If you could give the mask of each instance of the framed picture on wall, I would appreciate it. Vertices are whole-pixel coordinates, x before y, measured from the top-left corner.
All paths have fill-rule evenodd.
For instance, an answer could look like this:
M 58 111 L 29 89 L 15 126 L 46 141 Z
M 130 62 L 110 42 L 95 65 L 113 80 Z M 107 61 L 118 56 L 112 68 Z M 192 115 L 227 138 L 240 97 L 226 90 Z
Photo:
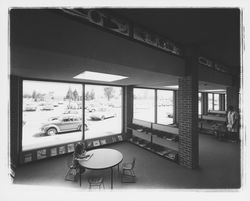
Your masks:
M 32 153 L 28 153 L 24 155 L 24 163 L 27 163 L 32 161 L 33 160 L 32 155 Z
M 74 152 L 75 148 L 73 142 L 72 144 L 68 144 L 67 146 L 68 152 Z
M 59 149 L 59 154 L 63 154 L 66 153 L 65 146 L 60 146 Z
M 93 145 L 92 141 L 89 141 L 86 143 L 87 147 L 87 148 L 91 148 Z
M 118 135 L 118 140 L 121 141 L 123 140 L 123 136 L 122 135 Z
M 99 140 L 95 140 L 94 142 L 93 140 L 93 146 L 95 147 L 100 146 L 100 141 Z
M 50 151 L 50 156 L 56 156 L 57 154 L 57 148 L 55 147 L 53 148 L 51 148 Z
M 107 144 L 107 143 L 106 139 L 101 139 L 100 141 L 101 145 L 103 145 Z
M 46 149 L 40 149 L 42 150 L 38 150 L 37 153 L 37 160 L 39 160 L 45 158 L 46 158 Z

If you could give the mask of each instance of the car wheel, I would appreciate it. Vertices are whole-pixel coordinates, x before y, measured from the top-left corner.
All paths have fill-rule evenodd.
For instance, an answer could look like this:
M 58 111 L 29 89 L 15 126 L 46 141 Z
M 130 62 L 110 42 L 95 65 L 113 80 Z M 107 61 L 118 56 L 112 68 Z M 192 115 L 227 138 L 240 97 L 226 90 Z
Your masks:
M 57 129 L 55 128 L 49 128 L 47 131 L 47 135 L 49 136 L 53 136 L 57 134 Z
M 105 116 L 101 116 L 101 120 L 104 120 L 105 118 Z

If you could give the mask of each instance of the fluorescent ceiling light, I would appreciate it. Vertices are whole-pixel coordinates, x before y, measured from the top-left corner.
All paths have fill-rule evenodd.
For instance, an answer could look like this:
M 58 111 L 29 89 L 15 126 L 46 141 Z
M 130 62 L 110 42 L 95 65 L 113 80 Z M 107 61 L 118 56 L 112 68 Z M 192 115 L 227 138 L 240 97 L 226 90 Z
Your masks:
M 89 71 L 84 71 L 84 72 L 74 77 L 76 79 L 84 79 L 89 80 L 100 81 L 111 82 L 124 79 L 129 77 L 127 77 L 118 75 L 102 73 Z
M 180 87 L 177 85 L 170 85 L 168 86 L 164 86 L 165 88 L 174 89 L 178 89 Z
M 226 92 L 226 90 L 224 89 L 215 89 L 213 90 L 202 90 L 200 91 L 207 92 Z

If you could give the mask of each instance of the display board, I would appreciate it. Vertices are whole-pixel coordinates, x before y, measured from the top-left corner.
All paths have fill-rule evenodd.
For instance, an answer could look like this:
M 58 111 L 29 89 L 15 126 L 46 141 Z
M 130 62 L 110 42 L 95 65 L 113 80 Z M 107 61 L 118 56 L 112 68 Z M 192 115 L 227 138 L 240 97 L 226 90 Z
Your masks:
M 65 154 L 74 152 L 76 144 L 80 142 L 74 142 L 76 143 L 72 143 L 51 147 L 23 152 L 21 155 L 20 162 L 21 164 L 26 163 L 33 162 L 31 161 L 41 160 L 47 158 L 54 157 Z M 121 134 L 118 135 L 108 136 L 96 139 L 91 139 L 83 141 L 86 146 L 86 149 L 91 149 L 96 148 L 110 144 L 124 141 L 125 137 Z
M 81 19 L 89 23 L 91 23 L 110 31 L 118 33 L 129 38 L 131 38 L 146 44 L 160 49 L 164 51 L 169 52 L 176 55 L 181 56 L 183 55 L 183 50 L 173 41 L 157 33 L 148 30 L 148 29 L 134 23 L 130 22 L 127 20 L 104 12 L 97 9 L 62 9 L 64 13 L 66 13 L 70 15 Z

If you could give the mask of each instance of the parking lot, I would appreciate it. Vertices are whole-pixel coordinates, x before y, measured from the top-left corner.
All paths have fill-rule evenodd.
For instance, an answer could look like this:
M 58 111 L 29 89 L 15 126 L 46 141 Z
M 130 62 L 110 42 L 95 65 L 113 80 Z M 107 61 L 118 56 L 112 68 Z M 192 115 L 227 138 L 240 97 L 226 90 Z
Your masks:
M 65 143 L 78 141 L 82 139 L 82 133 L 83 131 L 75 129 L 68 130 L 63 132 L 59 132 L 55 135 L 48 135 L 43 131 L 42 133 L 41 129 L 43 126 L 49 124 L 49 119 L 59 117 L 63 117 L 67 115 L 82 117 L 83 111 L 81 107 L 74 107 L 70 109 L 68 104 L 75 105 L 66 101 L 61 101 L 51 106 L 46 106 L 46 111 L 44 105 L 38 102 L 35 106 L 32 106 L 28 109 L 32 111 L 27 111 L 24 105 L 23 118 L 23 131 L 22 147 L 24 151 L 47 146 L 51 146 Z M 92 119 L 93 116 L 97 116 L 99 115 L 94 115 L 96 110 L 98 110 L 98 107 L 92 107 L 88 109 L 86 108 L 84 112 L 85 116 L 85 124 L 87 125 L 87 129 L 85 129 L 85 139 L 87 139 L 116 134 L 122 133 L 122 120 L 121 107 L 110 107 L 114 115 L 108 116 L 102 119 L 102 112 L 99 116 L 99 119 Z M 142 107 L 138 108 L 135 108 L 134 118 L 152 122 L 154 121 L 153 116 L 153 112 L 152 108 Z M 158 115 L 157 122 L 163 124 L 172 124 L 173 119 L 167 115 L 172 114 L 171 107 L 161 106 L 158 111 Z M 69 112 L 70 110 L 70 114 L 64 114 Z M 143 105 L 138 103 L 139 106 Z
M 23 134 L 22 145 L 23 150 L 30 150 L 36 148 L 71 142 L 77 141 L 82 139 L 82 131 L 70 131 L 57 134 L 58 135 L 49 136 L 41 132 L 41 128 L 43 124 L 47 123 L 49 118 L 55 117 L 59 117 L 64 116 L 65 111 L 68 111 L 67 103 L 63 102 L 62 104 L 58 104 L 57 106 L 50 110 L 42 110 L 42 106 L 38 106 L 35 111 L 23 111 L 23 131 L 22 129 Z M 121 108 L 113 108 L 115 115 L 114 117 L 107 118 L 103 120 L 92 120 L 90 117 L 93 112 L 89 112 L 88 110 L 85 110 L 85 122 L 89 128 L 85 132 L 85 139 L 93 138 L 97 137 L 121 133 L 122 128 L 121 117 Z M 74 115 L 82 116 L 83 110 L 78 108 L 73 110 L 75 114 Z

